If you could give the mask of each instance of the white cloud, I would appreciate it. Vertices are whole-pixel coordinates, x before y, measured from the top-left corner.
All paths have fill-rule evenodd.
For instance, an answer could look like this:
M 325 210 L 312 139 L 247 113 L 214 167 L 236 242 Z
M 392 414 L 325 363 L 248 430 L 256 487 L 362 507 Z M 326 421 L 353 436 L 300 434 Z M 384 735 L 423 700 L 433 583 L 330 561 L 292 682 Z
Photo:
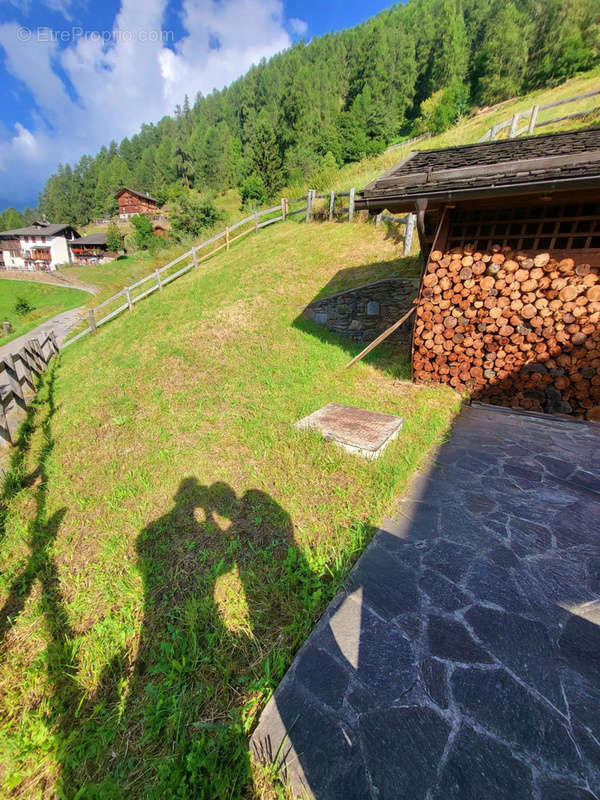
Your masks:
M 31 200 L 58 163 L 76 161 L 83 153 L 95 153 L 102 144 L 134 134 L 143 122 L 155 121 L 167 114 L 188 94 L 192 101 L 198 91 L 206 93 L 226 85 L 263 57 L 267 58 L 292 44 L 285 27 L 282 0 L 183 0 L 181 14 L 185 34 L 175 45 L 161 37 L 167 0 L 123 0 L 112 27 L 121 34 L 108 43 L 99 37 L 81 37 L 61 48 L 53 41 L 18 41 L 16 24 L 0 24 L 0 48 L 4 49 L 6 67 L 12 75 L 25 85 L 34 98 L 33 123 L 26 126 L 18 120 L 13 132 L 0 131 L 0 205 L 9 203 L 18 205 Z M 71 4 L 68 0 L 46 0 L 68 11 Z
M 291 18 L 288 23 L 291 31 L 296 35 L 300 36 L 304 36 L 308 29 L 308 23 L 300 18 Z

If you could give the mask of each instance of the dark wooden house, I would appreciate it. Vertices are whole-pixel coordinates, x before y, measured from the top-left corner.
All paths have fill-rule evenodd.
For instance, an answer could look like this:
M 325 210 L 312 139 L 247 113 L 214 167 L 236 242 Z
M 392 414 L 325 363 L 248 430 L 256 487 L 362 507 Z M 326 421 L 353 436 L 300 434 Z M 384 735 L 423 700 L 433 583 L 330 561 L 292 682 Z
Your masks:
M 147 214 L 150 216 L 156 216 L 159 212 L 159 202 L 146 193 L 136 191 L 130 188 L 124 187 L 115 195 L 118 202 L 120 218 L 127 219 L 137 214 Z
M 95 233 L 75 240 L 69 243 L 70 250 L 73 263 L 80 264 L 90 264 L 103 263 L 112 260 L 117 256 L 117 252 L 109 251 L 107 247 L 107 233 Z
M 413 336 L 413 375 L 417 381 L 434 380 L 445 382 L 482 400 L 534 410 L 568 413 L 599 420 L 600 414 L 600 128 L 476 144 L 431 151 L 417 151 L 365 188 L 357 204 L 371 213 L 416 211 L 424 263 Z

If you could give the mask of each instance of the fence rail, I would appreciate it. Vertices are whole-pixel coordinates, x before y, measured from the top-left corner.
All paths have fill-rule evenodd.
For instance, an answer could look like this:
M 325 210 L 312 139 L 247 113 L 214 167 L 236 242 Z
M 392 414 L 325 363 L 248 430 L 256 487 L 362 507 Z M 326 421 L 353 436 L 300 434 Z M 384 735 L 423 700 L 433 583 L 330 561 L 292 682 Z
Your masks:
M 478 141 L 483 142 L 496 140 L 500 132 L 508 129 L 507 138 L 512 138 L 526 133 L 530 135 L 534 133 L 535 129 L 570 119 L 582 118 L 594 112 L 600 111 L 600 105 L 589 109 L 568 114 L 550 119 L 538 120 L 540 112 L 600 95 L 600 90 L 592 90 L 585 93 L 554 102 L 541 105 L 535 105 L 528 109 L 516 113 L 509 119 L 492 126 Z M 518 123 L 522 120 L 527 120 L 527 124 L 520 128 Z
M 250 233 L 255 232 L 287 218 L 302 214 L 308 223 L 316 217 L 316 200 L 326 200 L 324 214 L 331 222 L 335 216 L 348 214 L 348 220 L 352 221 L 355 214 L 355 188 L 347 192 L 333 192 L 318 195 L 315 190 L 309 190 L 307 195 L 292 201 L 294 204 L 305 203 L 301 208 L 290 210 L 288 200 L 283 197 L 280 204 L 264 210 L 258 211 L 226 228 L 134 283 L 124 288 L 89 311 L 88 316 L 89 322 L 88 326 L 63 344 L 62 350 L 90 333 L 95 334 L 98 328 L 127 310 L 131 310 L 136 303 L 157 291 L 161 291 L 169 283 L 193 269 L 202 261 L 224 248 L 228 249 L 233 242 Z M 403 218 L 385 217 L 391 221 L 405 225 L 405 237 L 404 255 L 408 254 L 411 248 L 414 225 L 414 214 Z M 342 198 L 349 198 L 349 207 L 336 207 L 336 201 Z M 248 226 L 234 236 L 230 235 L 243 227 Z M 216 245 L 203 254 L 202 251 L 211 245 Z M 143 286 L 151 282 L 150 286 L 140 291 Z M 99 312 L 106 312 L 100 317 Z M 264 217 L 268 218 L 259 222 Z
M 47 368 L 53 355 L 59 350 L 53 331 L 44 335 L 42 339 L 32 338 L 19 351 L 0 358 L 0 444 L 14 444 L 16 437 L 16 431 L 23 415 L 34 397 L 36 388 L 36 380 Z

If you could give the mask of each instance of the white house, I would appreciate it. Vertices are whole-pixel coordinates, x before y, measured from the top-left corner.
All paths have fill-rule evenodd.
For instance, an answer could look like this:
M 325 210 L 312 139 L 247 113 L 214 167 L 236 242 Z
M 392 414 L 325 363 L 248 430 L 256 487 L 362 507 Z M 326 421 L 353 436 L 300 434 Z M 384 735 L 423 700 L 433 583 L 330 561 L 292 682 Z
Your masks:
M 30 270 L 40 270 L 47 271 L 54 270 L 60 265 L 72 263 L 71 251 L 68 243 L 80 237 L 79 233 L 69 224 L 56 224 L 44 222 L 38 222 L 26 227 L 0 232 L 0 268 Z

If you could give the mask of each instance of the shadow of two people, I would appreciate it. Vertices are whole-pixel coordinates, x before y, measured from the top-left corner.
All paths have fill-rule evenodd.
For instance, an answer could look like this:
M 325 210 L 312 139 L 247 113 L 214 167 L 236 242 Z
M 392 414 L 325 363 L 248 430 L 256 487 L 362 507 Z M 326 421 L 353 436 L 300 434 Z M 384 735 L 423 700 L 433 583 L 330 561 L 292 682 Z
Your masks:
M 179 484 L 172 509 L 141 531 L 136 544 L 138 566 L 143 581 L 144 613 L 135 662 L 124 649 L 105 668 L 93 697 L 82 702 L 78 727 L 89 731 L 99 724 L 98 708 L 107 709 L 93 745 L 80 753 L 76 743 L 63 767 L 62 789 L 69 797 L 90 787 L 118 792 L 133 784 L 144 785 L 150 760 L 156 768 L 159 792 L 174 792 L 176 796 L 241 797 L 251 777 L 246 735 L 261 697 L 279 682 L 299 636 L 292 633 L 301 617 L 306 630 L 312 618 L 311 595 L 319 581 L 295 544 L 291 517 L 271 496 L 259 490 L 247 490 L 240 498 L 226 482 L 201 485 L 195 477 L 187 477 Z M 63 733 L 73 735 L 73 719 Z

